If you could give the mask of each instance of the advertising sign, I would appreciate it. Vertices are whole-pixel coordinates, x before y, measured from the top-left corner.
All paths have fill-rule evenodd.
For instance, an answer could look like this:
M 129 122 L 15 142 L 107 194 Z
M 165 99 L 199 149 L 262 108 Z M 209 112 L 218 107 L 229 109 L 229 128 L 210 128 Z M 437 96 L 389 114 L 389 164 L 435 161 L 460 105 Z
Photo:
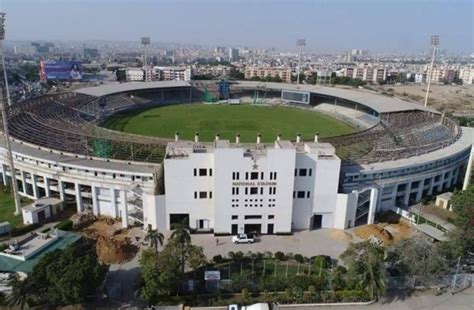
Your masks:
M 42 60 L 40 63 L 40 76 L 42 80 L 82 80 L 82 67 L 80 62 L 76 61 L 64 61 Z
M 212 271 L 205 271 L 204 278 L 207 281 L 215 281 L 220 280 L 220 272 L 219 270 L 216 270 Z

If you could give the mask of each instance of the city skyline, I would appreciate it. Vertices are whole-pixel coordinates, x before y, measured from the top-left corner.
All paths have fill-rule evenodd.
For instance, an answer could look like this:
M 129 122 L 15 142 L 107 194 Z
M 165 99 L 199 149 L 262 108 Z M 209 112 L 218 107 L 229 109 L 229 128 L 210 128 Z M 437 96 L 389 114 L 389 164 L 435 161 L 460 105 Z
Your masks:
M 306 38 L 306 50 L 318 52 L 342 51 L 360 47 L 376 52 L 419 52 L 428 50 L 430 34 L 439 34 L 441 38 L 441 48 L 453 53 L 469 53 L 473 52 L 473 4 L 469 1 L 386 1 L 382 3 L 371 0 L 354 1 L 246 1 L 218 1 L 214 0 L 194 1 L 183 0 L 173 1 L 151 1 L 147 0 L 131 1 L 97 1 L 26 0 L 14 1 L 4 0 L 0 8 L 7 13 L 7 40 L 87 40 L 136 41 L 143 35 L 151 36 L 153 42 L 165 42 L 206 46 L 245 46 L 259 48 L 274 48 L 281 50 L 296 51 L 295 39 Z

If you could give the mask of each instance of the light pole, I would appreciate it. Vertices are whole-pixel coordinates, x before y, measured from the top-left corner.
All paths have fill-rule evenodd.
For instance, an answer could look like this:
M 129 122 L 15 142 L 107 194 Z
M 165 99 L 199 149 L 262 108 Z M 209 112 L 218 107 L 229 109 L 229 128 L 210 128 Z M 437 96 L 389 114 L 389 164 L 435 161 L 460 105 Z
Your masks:
M 150 44 L 150 37 L 142 37 L 141 39 L 141 43 L 144 48 L 144 62 L 145 78 L 145 82 L 148 82 L 149 80 L 148 70 L 147 57 L 147 48 Z
M 301 83 L 300 82 L 300 74 L 301 60 L 303 48 L 305 45 L 306 44 L 305 39 L 298 39 L 296 43 L 299 48 L 298 62 L 297 79 L 297 84 Z
M 439 35 L 435 35 L 431 36 L 431 45 L 433 49 L 432 52 L 432 57 L 430 66 L 427 79 L 428 79 L 427 89 L 426 92 L 424 104 L 425 108 L 427 106 L 430 88 L 431 81 L 432 77 L 433 67 L 435 59 L 436 52 L 440 42 Z
M 2 93 L 0 98 L 2 113 L 2 117 L 4 129 L 5 138 L 8 154 L 10 167 L 11 177 L 15 207 L 15 215 L 19 215 L 21 212 L 20 207 L 21 209 L 20 199 L 18 193 L 18 187 L 16 177 L 16 173 L 11 146 L 9 131 L 8 126 L 8 118 L 7 116 L 8 110 Z M 3 52 L 3 41 L 5 37 L 5 13 L 0 12 L 0 56 L 3 69 L 4 77 L 5 89 L 8 105 L 9 106 L 11 105 L 5 64 Z

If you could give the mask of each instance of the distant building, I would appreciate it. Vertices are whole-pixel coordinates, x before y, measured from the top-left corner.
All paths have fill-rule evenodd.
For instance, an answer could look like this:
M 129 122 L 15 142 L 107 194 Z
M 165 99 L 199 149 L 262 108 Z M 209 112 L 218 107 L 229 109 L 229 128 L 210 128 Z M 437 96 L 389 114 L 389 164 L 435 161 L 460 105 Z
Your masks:
M 291 81 L 291 69 L 287 68 L 271 67 L 261 67 L 249 66 L 251 67 L 246 67 L 245 72 L 245 77 L 246 79 L 250 79 L 254 77 L 259 77 L 260 79 L 264 79 L 269 76 L 272 77 L 280 77 L 282 81 L 286 83 L 290 83 Z
M 192 78 L 192 72 L 191 68 L 185 67 L 155 67 L 155 74 L 159 75 L 160 80 L 177 81 L 190 81 Z
M 474 75 L 474 68 L 470 67 L 464 67 L 460 69 L 459 73 L 459 77 L 463 82 L 463 84 L 473 85 Z
M 229 48 L 229 61 L 237 61 L 239 57 L 239 50 L 234 48 Z
M 84 56 L 84 58 L 89 59 L 95 59 L 100 57 L 100 55 L 98 51 L 98 49 L 94 48 L 84 48 L 83 52 Z
M 125 71 L 126 81 L 144 81 L 144 70 L 141 68 L 126 68 Z
M 387 77 L 387 69 L 383 68 L 363 67 L 355 67 L 357 68 L 349 67 L 345 67 L 344 70 L 343 76 L 348 77 L 355 79 L 359 79 L 371 83 L 384 82 Z

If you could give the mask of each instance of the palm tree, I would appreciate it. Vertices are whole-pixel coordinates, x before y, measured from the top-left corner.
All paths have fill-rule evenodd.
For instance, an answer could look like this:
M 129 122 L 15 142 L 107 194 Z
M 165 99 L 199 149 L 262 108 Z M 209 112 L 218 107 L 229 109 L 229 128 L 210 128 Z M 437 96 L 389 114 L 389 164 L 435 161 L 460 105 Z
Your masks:
M 386 274 L 385 267 L 382 261 L 375 255 L 370 250 L 367 256 L 366 266 L 363 270 L 359 284 L 368 292 L 371 299 L 377 298 L 385 293 L 386 287 Z
M 27 280 L 21 280 L 17 277 L 14 277 L 9 283 L 12 288 L 12 292 L 6 299 L 6 304 L 10 307 L 17 307 L 22 310 L 28 307 L 28 301 L 30 298 L 30 290 L 28 287 Z
M 158 244 L 161 246 L 163 246 L 163 242 L 164 238 L 163 234 L 159 232 L 155 229 L 151 229 L 151 227 L 149 227 L 148 231 L 144 239 L 145 241 L 149 241 L 150 242 L 150 246 L 155 249 L 156 253 L 158 253 Z
M 187 219 L 185 219 L 180 223 L 178 223 L 173 226 L 174 230 L 170 237 L 170 241 L 175 243 L 178 247 L 179 251 L 178 258 L 180 262 L 181 268 L 181 273 L 184 274 L 186 258 L 187 258 L 187 251 L 188 247 L 191 243 L 191 238 L 190 233 L 187 222 Z
M 173 225 L 174 230 L 169 238 L 179 244 L 184 245 L 191 243 L 191 238 L 189 228 L 186 219 L 179 223 Z

